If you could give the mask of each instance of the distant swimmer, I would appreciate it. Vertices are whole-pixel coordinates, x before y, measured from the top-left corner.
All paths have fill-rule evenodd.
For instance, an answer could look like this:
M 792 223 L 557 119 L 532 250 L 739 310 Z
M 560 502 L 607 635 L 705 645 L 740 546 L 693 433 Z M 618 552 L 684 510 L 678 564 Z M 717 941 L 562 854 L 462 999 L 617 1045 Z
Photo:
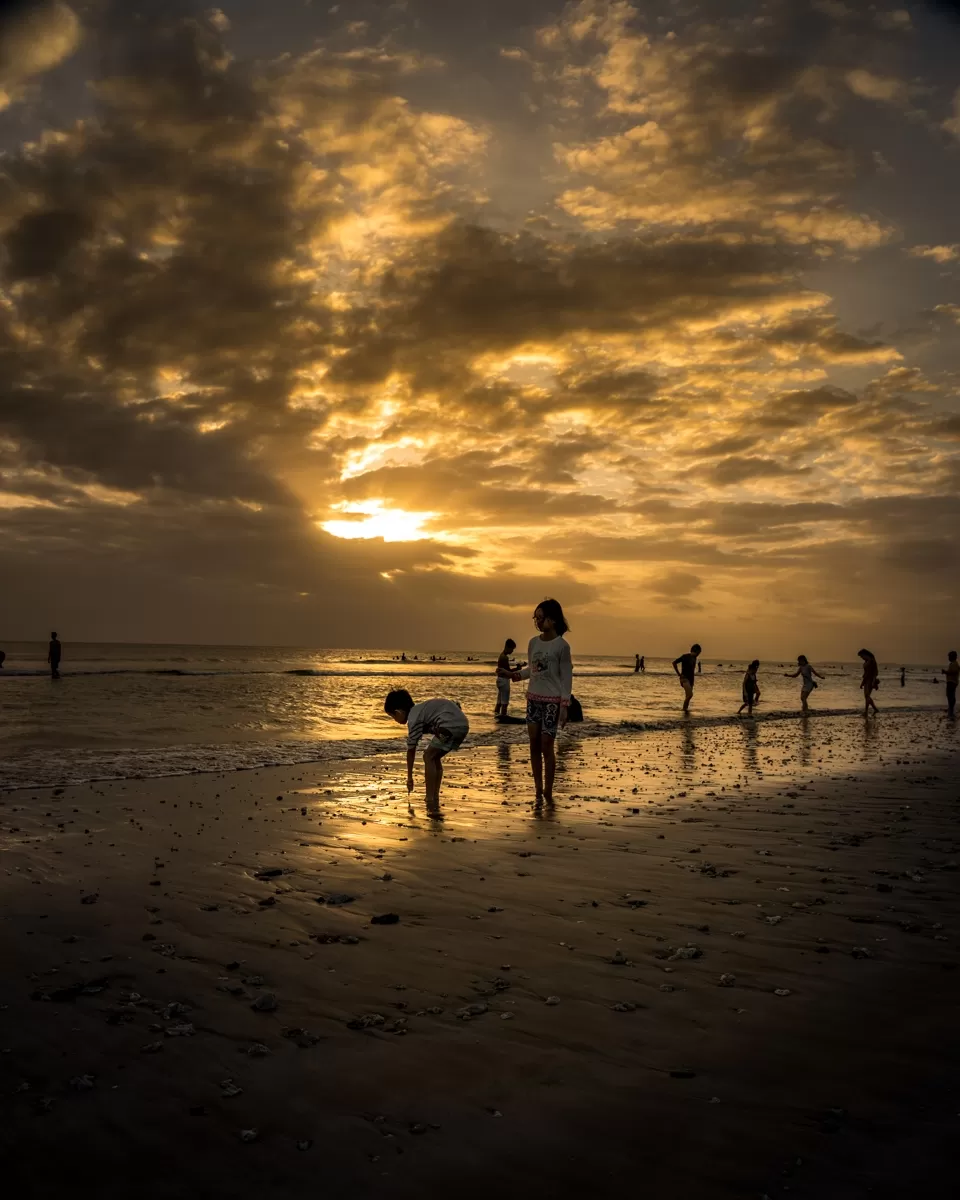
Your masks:
M 742 694 L 743 703 L 738 711 L 739 716 L 746 707 L 748 715 L 752 715 L 754 705 L 760 698 L 760 691 L 757 679 L 757 674 L 760 664 L 759 660 L 755 659 L 748 665 L 743 679 Z
M 49 643 L 47 661 L 50 667 L 51 674 L 51 678 L 56 679 L 60 678 L 59 671 L 59 667 L 62 655 L 62 645 L 58 638 L 58 636 L 55 631 L 50 634 L 51 639 Z
M 400 659 L 401 662 L 407 662 L 407 658 L 405 652 L 402 652 Z
M 693 644 L 689 653 L 683 654 L 674 660 L 672 666 L 680 680 L 685 695 L 685 699 L 682 707 L 684 712 L 688 711 L 694 688 L 695 678 L 699 664 L 699 656 L 702 649 L 699 644 Z
M 863 674 L 860 686 L 864 693 L 865 706 L 864 715 L 868 715 L 872 711 L 877 714 L 878 710 L 871 693 L 880 686 L 878 663 L 873 653 L 866 649 L 862 649 L 857 653 L 863 662 Z
M 958 683 L 960 679 L 960 664 L 957 651 L 951 650 L 948 654 L 948 666 L 941 671 L 946 677 L 946 695 L 949 717 L 954 718 Z
M 805 655 L 799 655 L 797 659 L 798 670 L 792 673 L 785 673 L 785 677 L 790 678 L 802 677 L 801 696 L 802 711 L 805 713 L 809 712 L 808 699 L 813 690 L 819 686 L 812 676 L 824 679 L 823 675 L 810 665 Z

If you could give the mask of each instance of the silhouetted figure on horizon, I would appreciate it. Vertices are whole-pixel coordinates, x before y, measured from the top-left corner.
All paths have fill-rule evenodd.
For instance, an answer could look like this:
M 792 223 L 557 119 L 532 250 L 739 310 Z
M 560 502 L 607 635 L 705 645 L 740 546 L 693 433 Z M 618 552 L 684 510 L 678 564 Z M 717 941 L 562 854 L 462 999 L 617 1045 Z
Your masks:
M 640 660 L 640 656 L 638 652 L 635 656 L 635 661 L 634 672 L 639 673 L 641 669 Z
M 640 673 L 645 673 L 645 656 L 641 655 L 639 662 L 639 667 Z
M 58 639 L 57 633 L 53 631 L 50 636 L 51 638 L 48 649 L 47 661 L 50 667 L 51 674 L 51 678 L 56 679 L 60 678 L 59 671 L 59 666 L 62 654 L 62 645 Z
M 906 671 L 905 667 L 901 667 L 900 674 L 900 686 L 905 688 Z
M 5 658 L 6 656 L 4 651 L 0 651 L 0 669 L 3 669 Z

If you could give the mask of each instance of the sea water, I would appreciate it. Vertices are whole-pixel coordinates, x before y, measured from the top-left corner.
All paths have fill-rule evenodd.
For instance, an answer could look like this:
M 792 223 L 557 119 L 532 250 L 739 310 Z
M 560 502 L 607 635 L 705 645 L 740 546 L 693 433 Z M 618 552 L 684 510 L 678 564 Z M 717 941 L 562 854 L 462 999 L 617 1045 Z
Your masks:
M 406 651 L 407 662 L 400 661 L 401 650 L 324 650 L 284 647 L 65 644 L 60 680 L 52 680 L 45 664 L 46 644 L 6 644 L 6 665 L 0 672 L 0 789 L 361 757 L 401 751 L 403 732 L 382 710 L 388 690 L 405 687 L 417 701 L 443 695 L 459 702 L 470 720 L 472 744 L 525 739 L 524 727 L 494 723 L 496 651 Z M 681 688 L 668 660 L 647 657 L 645 674 L 635 673 L 632 655 L 613 657 L 580 655 L 571 639 L 575 668 L 574 690 L 586 714 L 579 735 L 600 737 L 628 730 L 666 728 L 683 721 Z M 736 720 L 745 663 L 703 658 L 689 720 L 718 724 Z M 899 664 L 882 664 L 878 705 L 910 709 L 943 707 L 943 685 L 938 666 L 907 664 L 906 687 L 900 687 Z M 822 715 L 862 709 L 859 662 L 815 664 L 827 677 L 811 697 L 811 707 Z M 785 659 L 763 663 L 759 676 L 762 698 L 756 710 L 760 720 L 792 717 L 799 709 L 799 681 L 783 678 L 795 665 Z M 512 714 L 523 715 L 525 684 L 513 684 Z

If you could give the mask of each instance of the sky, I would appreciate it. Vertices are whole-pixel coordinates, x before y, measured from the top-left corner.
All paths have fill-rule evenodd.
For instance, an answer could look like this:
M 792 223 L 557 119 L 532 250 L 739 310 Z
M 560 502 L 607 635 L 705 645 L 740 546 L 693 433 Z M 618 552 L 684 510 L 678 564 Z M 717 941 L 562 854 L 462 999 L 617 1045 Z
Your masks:
M 883 660 L 936 661 L 958 642 L 960 521 L 960 6 L 933 0 L 571 0 L 495 0 L 469 5 L 440 0 L 233 0 L 216 9 L 171 0 L 3 5 L 0 33 L 0 640 L 43 638 L 55 626 L 63 639 L 471 649 L 530 636 L 532 608 L 548 594 L 564 603 L 575 651 L 673 656 L 698 640 L 708 658 L 796 655 L 851 659 L 865 643 Z

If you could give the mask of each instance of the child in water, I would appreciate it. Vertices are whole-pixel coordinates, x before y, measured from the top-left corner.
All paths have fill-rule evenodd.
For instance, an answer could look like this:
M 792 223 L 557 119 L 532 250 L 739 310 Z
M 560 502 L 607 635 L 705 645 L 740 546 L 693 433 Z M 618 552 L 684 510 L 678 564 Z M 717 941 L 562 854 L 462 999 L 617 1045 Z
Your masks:
M 527 664 L 520 664 L 514 668 L 511 664 L 510 656 L 516 648 L 515 640 L 508 638 L 505 642 L 503 650 L 498 658 L 496 669 L 497 695 L 497 701 L 494 715 L 498 718 L 507 718 L 511 691 L 510 684 L 515 672 Z
M 454 701 L 442 697 L 416 704 L 406 690 L 399 689 L 389 692 L 384 704 L 384 711 L 398 723 L 407 725 L 407 792 L 414 790 L 414 765 L 419 742 L 424 735 L 433 735 L 423 754 L 427 809 L 438 810 L 440 788 L 443 777 L 443 759 L 446 754 L 459 748 L 469 732 L 469 724 L 466 716 Z
M 960 664 L 957 651 L 951 650 L 948 654 L 948 667 L 940 672 L 946 676 L 946 695 L 949 717 L 954 719 L 958 683 L 960 683 Z
M 741 714 L 746 707 L 748 715 L 752 715 L 754 704 L 760 699 L 760 691 L 757 680 L 757 674 L 760 663 L 756 658 L 748 666 L 743 679 L 742 696 L 743 702 L 737 715 Z
M 860 688 L 864 693 L 865 706 L 864 715 L 868 715 L 872 711 L 877 714 L 878 710 L 871 693 L 879 687 L 879 669 L 876 657 L 868 650 L 862 649 L 857 653 L 863 662 L 863 673 Z
M 821 679 L 826 678 L 808 663 L 808 659 L 803 654 L 797 657 L 798 670 L 792 673 L 785 673 L 785 677 L 790 678 L 802 677 L 801 695 L 802 712 L 809 713 L 808 698 L 812 692 L 818 685 L 813 678 L 814 674 Z

